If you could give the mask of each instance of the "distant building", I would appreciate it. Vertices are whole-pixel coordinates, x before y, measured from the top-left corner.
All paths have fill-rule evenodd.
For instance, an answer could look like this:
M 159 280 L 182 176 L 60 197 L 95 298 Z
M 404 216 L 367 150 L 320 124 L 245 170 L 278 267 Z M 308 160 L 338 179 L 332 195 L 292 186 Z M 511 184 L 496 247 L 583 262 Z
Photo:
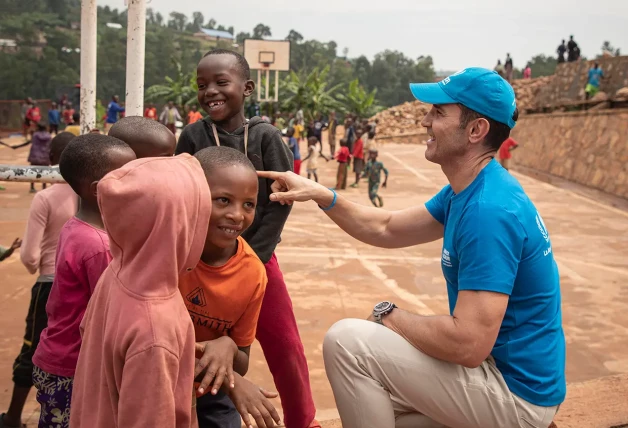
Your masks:
M 226 31 L 210 29 L 201 28 L 199 32 L 195 33 L 194 36 L 197 37 L 202 38 L 209 41 L 214 41 L 225 40 L 234 41 L 235 39 L 234 35 Z

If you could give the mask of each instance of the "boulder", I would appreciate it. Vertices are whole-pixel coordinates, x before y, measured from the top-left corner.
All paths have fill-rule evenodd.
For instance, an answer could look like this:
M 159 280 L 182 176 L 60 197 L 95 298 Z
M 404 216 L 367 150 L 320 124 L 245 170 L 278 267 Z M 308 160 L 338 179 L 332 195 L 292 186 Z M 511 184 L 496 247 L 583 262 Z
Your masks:
M 628 100 L 628 87 L 625 87 L 618 90 L 615 95 L 616 98 L 621 99 Z
M 606 101 L 610 98 L 609 97 L 605 92 L 601 91 L 597 93 L 589 100 L 594 101 Z

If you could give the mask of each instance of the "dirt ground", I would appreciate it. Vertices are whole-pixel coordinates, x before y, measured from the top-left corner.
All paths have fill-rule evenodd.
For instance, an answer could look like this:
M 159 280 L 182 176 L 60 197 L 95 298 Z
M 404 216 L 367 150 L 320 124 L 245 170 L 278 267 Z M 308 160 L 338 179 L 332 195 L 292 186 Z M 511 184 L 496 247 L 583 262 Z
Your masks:
M 325 332 L 334 322 L 347 317 L 367 318 L 374 304 L 385 299 L 393 300 L 401 307 L 426 315 L 448 313 L 447 298 L 440 266 L 441 242 L 399 250 L 387 250 L 370 247 L 345 236 L 312 202 L 295 206 L 286 226 L 277 253 L 292 298 L 310 369 L 311 384 L 320 420 L 337 418 L 332 394 L 324 370 L 322 359 L 322 342 Z M 564 327 L 567 343 L 567 379 L 569 383 L 580 383 L 608 376 L 628 374 L 628 288 L 624 286 L 628 278 L 628 212 L 515 172 L 542 215 L 552 238 L 553 250 L 561 271 Z M 0 412 L 6 411 L 11 395 L 11 366 L 21 344 L 31 287 L 35 278 L 26 272 L 17 254 L 0 264 Z M 426 201 L 447 182 L 439 167 L 426 161 L 423 156 L 424 146 L 386 145 L 380 149 L 380 159 L 390 171 L 389 187 L 380 191 L 385 201 L 385 209 L 399 209 Z M 28 183 L 2 183 L 7 189 L 0 192 L 0 243 L 6 246 L 23 233 L 32 195 L 28 193 Z M 604 414 L 606 406 L 618 405 L 628 423 L 626 388 L 619 396 L 613 394 L 587 410 L 580 408 L 577 427 L 602 426 L 597 415 Z M 261 385 L 272 389 L 272 380 L 259 347 L 254 345 L 249 378 Z M 0 146 L 0 164 L 25 164 L 28 148 L 13 150 Z M 324 185 L 333 186 L 337 163 L 320 161 L 319 177 Z M 361 204 L 369 204 L 365 182 L 359 188 L 342 191 L 343 195 Z M 25 410 L 31 427 L 36 425 L 38 404 L 31 397 Z M 588 394 L 579 392 L 578 398 Z

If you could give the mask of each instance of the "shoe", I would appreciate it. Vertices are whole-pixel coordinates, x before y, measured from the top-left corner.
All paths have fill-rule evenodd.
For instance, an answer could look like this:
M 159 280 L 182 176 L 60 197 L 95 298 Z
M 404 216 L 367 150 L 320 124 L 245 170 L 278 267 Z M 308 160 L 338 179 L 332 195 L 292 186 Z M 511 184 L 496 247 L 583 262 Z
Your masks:
M 313 420 L 311 424 L 307 427 L 310 428 L 323 428 L 317 420 Z
M 32 188 L 31 188 L 29 192 L 32 193 L 36 193 L 36 189 Z
M 356 188 L 358 187 L 358 183 L 355 183 L 349 186 L 352 188 Z
M 6 425 L 4 422 L 5 413 L 1 413 L 3 414 L 0 414 L 0 428 L 26 428 L 26 424 L 21 424 L 20 426 Z

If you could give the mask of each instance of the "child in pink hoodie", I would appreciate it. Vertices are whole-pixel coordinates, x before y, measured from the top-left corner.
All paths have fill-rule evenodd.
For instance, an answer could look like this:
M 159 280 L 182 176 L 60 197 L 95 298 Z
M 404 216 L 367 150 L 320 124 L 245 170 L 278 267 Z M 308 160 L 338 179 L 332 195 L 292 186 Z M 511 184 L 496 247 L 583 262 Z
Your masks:
M 195 341 L 193 325 L 178 289 L 179 276 L 198 265 L 205 241 L 211 209 L 211 198 L 203 170 L 195 158 L 186 154 L 171 158 L 139 159 L 108 175 L 98 183 L 98 200 L 104 224 L 109 236 L 112 261 L 101 277 L 90 301 L 82 325 L 82 344 L 74 382 L 70 426 L 78 428 L 147 427 L 188 428 L 196 425 L 196 416 L 193 410 L 193 383 L 195 359 Z

